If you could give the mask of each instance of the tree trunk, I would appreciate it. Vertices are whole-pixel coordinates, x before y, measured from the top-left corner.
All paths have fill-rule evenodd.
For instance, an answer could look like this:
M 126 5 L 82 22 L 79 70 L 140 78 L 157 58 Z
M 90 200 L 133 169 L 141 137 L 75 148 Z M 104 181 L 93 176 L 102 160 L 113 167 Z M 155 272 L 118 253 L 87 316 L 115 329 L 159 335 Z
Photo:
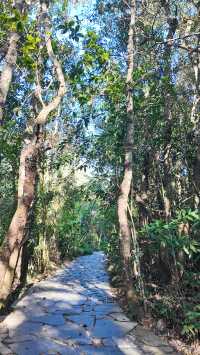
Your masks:
M 0 297 L 1 301 L 5 301 L 10 292 L 14 278 L 15 272 L 20 254 L 21 249 L 24 242 L 24 236 L 30 209 L 32 205 L 34 198 L 35 185 L 37 168 L 36 167 L 36 163 L 38 151 L 36 136 L 34 139 L 24 146 L 21 152 L 20 161 L 19 175 L 18 186 L 18 202 L 16 211 L 13 217 L 1 251 L 0 268 Z
M 5 57 L 5 64 L 4 64 L 1 72 L 0 81 L 0 126 L 4 125 L 3 124 L 3 119 L 4 109 L 9 89 L 11 84 L 13 73 L 17 60 L 17 45 L 19 41 L 20 37 L 19 33 L 15 32 L 11 32 L 9 35 L 9 43 L 7 53 Z M 17 9 L 18 9 L 21 14 L 26 12 L 28 6 L 26 2 L 23 0 L 16 0 L 18 1 L 13 1 L 13 2 L 12 6 Z
M 193 125 L 195 134 L 195 139 L 196 151 L 195 158 L 193 164 L 193 176 L 195 188 L 195 208 L 199 208 L 200 202 L 200 123 L 199 119 L 200 103 L 200 54 L 198 50 L 191 59 L 192 61 L 194 73 L 195 81 L 194 100 L 191 115 L 191 121 Z M 200 34 L 198 37 L 197 48 L 199 47 L 200 43 Z M 198 15 L 200 15 L 200 10 L 199 8 Z
M 163 156 L 164 154 L 163 169 L 163 198 L 165 218 L 167 221 L 171 217 L 172 211 L 172 201 L 174 197 L 173 195 L 174 193 L 172 186 L 173 186 L 171 171 L 172 166 L 171 161 L 170 153 L 171 149 L 171 142 L 172 132 L 174 121 L 173 123 L 172 108 L 172 100 L 170 90 L 171 81 L 170 83 L 171 69 L 171 55 L 173 40 L 176 31 L 178 26 L 178 22 L 177 17 L 172 16 L 171 12 L 170 3 L 165 0 L 161 0 L 161 5 L 163 8 L 167 19 L 168 27 L 167 41 L 163 57 L 164 61 L 164 76 L 169 79 L 168 85 L 169 87 L 164 88 L 164 119 L 165 123 L 164 140 L 164 149 Z
M 10 34 L 8 51 L 7 52 L 5 59 L 5 63 L 2 69 L 1 75 L 0 78 L 0 124 L 2 127 L 3 123 L 3 112 L 11 82 L 12 80 L 13 70 L 16 64 L 17 56 L 17 43 L 19 39 L 19 35 L 15 32 Z
M 146 149 L 142 168 L 141 185 L 140 183 L 139 193 L 136 193 L 136 199 L 135 197 L 138 206 L 139 216 L 139 223 L 140 227 L 142 227 L 146 225 L 151 219 L 151 212 L 149 208 L 149 178 L 151 163 L 151 155 L 147 148 Z M 148 127 L 147 128 L 146 126 L 145 139 L 147 143 L 149 139 L 148 132 Z
M 127 88 L 127 111 L 126 134 L 124 147 L 125 153 L 124 170 L 124 174 L 122 182 L 120 188 L 120 193 L 118 199 L 118 215 L 120 231 L 120 241 L 122 258 L 123 258 L 125 276 L 128 290 L 131 288 L 132 279 L 131 256 L 131 230 L 129 225 L 128 212 L 128 203 L 129 195 L 131 190 L 133 162 L 134 126 L 134 111 L 133 107 L 132 86 L 133 82 L 132 78 L 134 65 L 135 43 L 135 26 L 136 8 L 136 4 L 135 0 L 131 0 L 130 6 L 131 10 L 131 14 L 128 37 L 128 45 L 127 49 L 128 53 L 128 61 L 127 82 L 126 80 Z

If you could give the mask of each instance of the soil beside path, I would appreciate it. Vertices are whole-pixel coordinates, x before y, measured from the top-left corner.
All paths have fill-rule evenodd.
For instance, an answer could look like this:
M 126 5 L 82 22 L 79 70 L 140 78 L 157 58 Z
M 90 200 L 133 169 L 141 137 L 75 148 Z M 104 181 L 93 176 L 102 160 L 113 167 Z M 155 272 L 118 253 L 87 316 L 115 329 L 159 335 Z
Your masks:
M 53 355 L 58 354 L 65 355 L 123 355 L 154 354 L 158 355 L 167 354 L 175 354 L 174 350 L 158 337 L 129 320 L 118 305 L 110 286 L 108 276 L 105 270 L 105 258 L 102 252 L 95 252 L 93 255 L 79 257 L 71 263 L 69 267 L 56 273 L 56 275 L 38 283 L 29 290 L 26 296 L 18 301 L 13 312 L 8 315 L 0 325 L 0 354 L 5 355 L 9 354 L 26 355 Z

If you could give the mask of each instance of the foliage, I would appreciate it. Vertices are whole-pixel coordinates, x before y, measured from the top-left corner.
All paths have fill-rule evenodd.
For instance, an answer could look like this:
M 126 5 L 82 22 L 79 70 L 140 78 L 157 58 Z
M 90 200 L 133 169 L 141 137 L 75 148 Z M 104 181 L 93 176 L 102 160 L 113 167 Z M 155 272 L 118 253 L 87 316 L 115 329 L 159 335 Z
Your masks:
M 192 310 L 188 311 L 188 309 L 185 313 L 185 317 L 184 324 L 182 332 L 182 334 L 191 336 L 193 337 L 199 334 L 200 328 L 200 305 L 195 305 Z
M 154 250 L 158 250 L 161 248 L 165 248 L 170 251 L 171 249 L 171 254 L 175 253 L 177 256 L 182 250 L 185 255 L 189 259 L 193 258 L 194 261 L 196 254 L 198 255 L 200 251 L 200 241 L 196 239 L 196 233 L 199 227 L 200 220 L 200 216 L 198 211 L 186 210 L 182 210 L 178 213 L 176 218 L 171 219 L 169 224 L 162 220 L 157 220 L 145 226 L 141 231 L 141 235 L 142 235 L 149 239 L 153 251 Z M 187 233 L 183 233 L 184 225 L 187 229 Z

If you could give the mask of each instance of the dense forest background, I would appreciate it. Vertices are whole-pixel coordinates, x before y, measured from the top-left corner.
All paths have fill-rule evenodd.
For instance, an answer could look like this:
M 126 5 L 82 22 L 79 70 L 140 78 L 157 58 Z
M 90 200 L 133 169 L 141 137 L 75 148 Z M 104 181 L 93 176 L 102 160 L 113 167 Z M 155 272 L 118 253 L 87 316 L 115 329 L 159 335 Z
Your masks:
M 0 71 L 0 235 L 1 246 L 0 267 L 0 297 L 4 306 L 16 290 L 24 284 L 27 275 L 43 274 L 55 263 L 100 249 L 108 255 L 111 280 L 119 290 L 124 303 L 131 316 L 156 327 L 158 332 L 170 335 L 178 335 L 187 342 L 196 341 L 200 328 L 200 154 L 200 123 L 199 118 L 200 96 L 200 2 L 190 0 L 108 0 L 84 1 L 6 0 L 0 4 Z

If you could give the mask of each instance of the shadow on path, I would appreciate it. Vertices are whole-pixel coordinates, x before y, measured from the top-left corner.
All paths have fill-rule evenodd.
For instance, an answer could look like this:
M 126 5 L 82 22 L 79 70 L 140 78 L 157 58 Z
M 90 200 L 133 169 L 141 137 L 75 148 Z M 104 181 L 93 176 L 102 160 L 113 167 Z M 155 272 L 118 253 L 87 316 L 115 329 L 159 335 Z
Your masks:
M 134 333 L 137 324 L 129 320 L 124 314 L 122 310 L 116 302 L 109 283 L 108 276 L 105 270 L 105 258 L 102 252 L 95 252 L 93 255 L 79 257 L 71 263 L 69 267 L 58 272 L 55 276 L 40 282 L 29 290 L 27 295 L 18 301 L 13 312 L 1 323 L 0 334 L 1 338 L 0 349 L 1 354 L 33 355 L 59 354 L 63 355 L 80 354 L 84 355 L 106 354 L 119 355 L 123 354 L 132 355 L 137 355 L 147 353 L 160 355 L 174 352 L 166 344 L 156 348 L 154 344 L 137 343 Z M 150 352 L 156 349 L 158 352 Z

